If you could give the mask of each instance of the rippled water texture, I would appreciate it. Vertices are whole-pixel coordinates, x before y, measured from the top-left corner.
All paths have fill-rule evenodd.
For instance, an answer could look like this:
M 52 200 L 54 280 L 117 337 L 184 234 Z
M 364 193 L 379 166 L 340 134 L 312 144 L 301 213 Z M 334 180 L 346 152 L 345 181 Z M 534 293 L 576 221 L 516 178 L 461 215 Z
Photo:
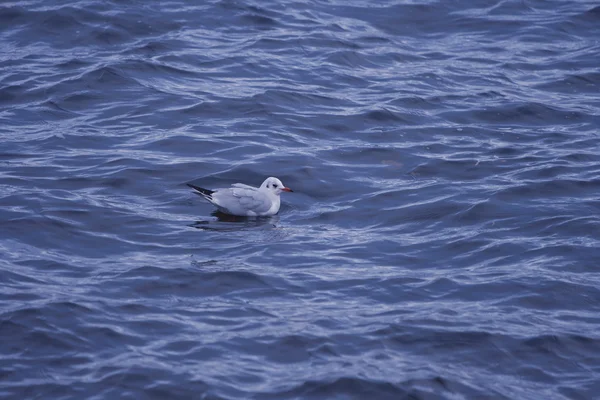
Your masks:
M 0 2 L 0 397 L 14 399 L 154 398 L 257 399 L 592 399 L 600 397 L 600 7 L 596 1 L 488 0 L 466 1 L 166 1 L 31 1 Z M 268 176 L 276 176 L 296 192 L 284 194 L 279 215 L 263 219 L 224 219 L 186 186 L 189 181 L 211 189 L 237 182 L 258 185 Z

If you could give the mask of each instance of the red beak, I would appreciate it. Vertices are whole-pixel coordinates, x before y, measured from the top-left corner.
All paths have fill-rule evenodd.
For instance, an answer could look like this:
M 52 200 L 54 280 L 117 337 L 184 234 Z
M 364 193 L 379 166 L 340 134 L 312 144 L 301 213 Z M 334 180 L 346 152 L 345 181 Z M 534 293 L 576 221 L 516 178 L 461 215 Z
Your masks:
M 287 192 L 293 192 L 293 190 L 287 187 L 284 187 L 280 190 Z

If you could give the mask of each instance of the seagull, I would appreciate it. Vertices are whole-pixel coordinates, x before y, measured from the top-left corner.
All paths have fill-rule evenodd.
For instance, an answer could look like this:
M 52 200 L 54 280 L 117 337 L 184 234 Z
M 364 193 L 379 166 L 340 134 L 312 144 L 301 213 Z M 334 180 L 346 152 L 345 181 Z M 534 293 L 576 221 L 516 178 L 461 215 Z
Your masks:
M 294 192 L 289 188 L 285 187 L 279 179 L 274 177 L 268 177 L 259 188 L 240 183 L 236 183 L 227 188 L 222 188 L 211 190 L 205 189 L 189 183 L 187 185 L 196 190 L 196 193 L 215 206 L 222 212 L 237 216 L 271 216 L 278 213 L 280 206 L 280 196 L 281 192 Z

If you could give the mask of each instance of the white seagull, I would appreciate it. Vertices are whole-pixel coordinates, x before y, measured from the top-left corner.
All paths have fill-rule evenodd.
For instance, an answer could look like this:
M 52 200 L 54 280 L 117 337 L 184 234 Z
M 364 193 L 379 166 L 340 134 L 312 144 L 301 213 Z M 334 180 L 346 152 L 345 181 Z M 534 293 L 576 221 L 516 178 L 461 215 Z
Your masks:
M 292 190 L 284 186 L 282 182 L 277 178 L 273 177 L 268 177 L 259 188 L 239 183 L 235 183 L 231 187 L 212 190 L 205 189 L 192 184 L 187 185 L 196 190 L 196 193 L 215 206 L 222 212 L 237 216 L 271 216 L 278 213 L 280 206 L 280 196 L 281 192 L 292 192 Z

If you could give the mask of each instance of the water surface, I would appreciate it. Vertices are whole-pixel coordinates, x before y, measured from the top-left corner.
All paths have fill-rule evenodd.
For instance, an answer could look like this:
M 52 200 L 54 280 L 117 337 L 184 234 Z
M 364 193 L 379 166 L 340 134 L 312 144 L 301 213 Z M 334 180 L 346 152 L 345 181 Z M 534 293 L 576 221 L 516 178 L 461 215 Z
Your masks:
M 600 57 L 600 7 L 594 1 L 382 1 L 173 1 L 157 3 L 83 0 L 73 2 L 28 0 L 0 4 L 0 388 L 2 398 L 409 399 L 594 399 L 600 392 L 600 252 Z M 268 176 L 277 176 L 296 192 L 284 195 L 280 213 L 272 218 L 242 220 L 221 218 L 184 184 L 190 181 L 211 189 L 239 182 L 258 185 Z

